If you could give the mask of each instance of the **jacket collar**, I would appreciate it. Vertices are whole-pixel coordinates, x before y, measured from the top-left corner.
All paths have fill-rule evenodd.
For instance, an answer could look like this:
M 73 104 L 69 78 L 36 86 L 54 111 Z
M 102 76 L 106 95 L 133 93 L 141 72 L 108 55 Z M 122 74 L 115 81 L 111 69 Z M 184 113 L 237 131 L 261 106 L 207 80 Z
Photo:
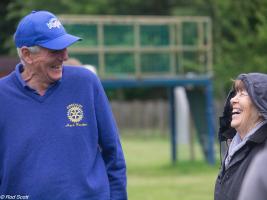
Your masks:
M 267 123 L 266 123 L 258 129 L 255 133 L 248 138 L 248 142 L 257 143 L 255 144 L 263 143 L 267 138 Z
M 236 155 L 233 156 L 233 158 L 227 167 L 226 168 L 224 163 L 223 170 L 230 168 L 241 160 L 243 160 L 246 156 L 250 150 L 251 148 L 248 146 L 258 145 L 265 142 L 267 139 L 267 123 L 266 123 L 260 127 L 256 132 L 249 137 L 246 143 L 248 143 L 241 148 L 244 150 L 240 151 L 239 150 L 238 156 Z M 225 160 L 227 156 L 226 154 L 224 161 L 225 164 Z

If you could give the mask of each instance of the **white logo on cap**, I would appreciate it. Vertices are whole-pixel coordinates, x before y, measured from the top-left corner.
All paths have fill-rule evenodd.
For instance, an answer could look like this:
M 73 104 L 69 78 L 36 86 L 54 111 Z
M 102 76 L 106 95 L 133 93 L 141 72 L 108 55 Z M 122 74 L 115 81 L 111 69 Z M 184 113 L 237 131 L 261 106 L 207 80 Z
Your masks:
M 60 28 L 60 26 L 62 26 L 61 22 L 56 18 L 51 18 L 47 24 L 47 25 L 49 29 L 56 28 Z

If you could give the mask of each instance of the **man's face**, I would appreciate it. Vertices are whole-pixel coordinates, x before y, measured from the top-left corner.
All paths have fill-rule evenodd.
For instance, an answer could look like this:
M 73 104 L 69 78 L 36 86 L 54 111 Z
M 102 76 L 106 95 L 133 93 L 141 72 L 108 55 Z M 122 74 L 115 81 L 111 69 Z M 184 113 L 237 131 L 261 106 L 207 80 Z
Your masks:
M 50 85 L 51 84 L 60 79 L 61 79 L 62 75 L 62 63 L 68 59 L 68 54 L 67 49 L 57 50 L 52 50 L 40 47 L 40 51 L 37 52 L 32 54 L 32 60 L 31 69 L 34 74 L 35 78 L 42 84 L 42 83 Z

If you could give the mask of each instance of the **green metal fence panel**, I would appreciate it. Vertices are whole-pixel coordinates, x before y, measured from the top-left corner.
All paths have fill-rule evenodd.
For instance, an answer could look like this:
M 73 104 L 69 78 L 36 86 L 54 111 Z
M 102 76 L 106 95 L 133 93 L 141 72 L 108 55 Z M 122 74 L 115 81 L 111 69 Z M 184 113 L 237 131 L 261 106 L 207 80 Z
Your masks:
M 102 79 L 115 78 L 126 78 L 130 77 L 137 78 L 141 78 L 165 75 L 170 76 L 204 75 L 212 73 L 212 57 L 211 20 L 207 17 L 154 17 L 132 16 L 78 16 L 69 15 L 65 16 L 60 16 L 68 32 L 84 38 L 82 42 L 78 42 L 69 49 L 70 56 L 78 59 L 84 64 L 89 64 L 96 67 L 99 75 Z

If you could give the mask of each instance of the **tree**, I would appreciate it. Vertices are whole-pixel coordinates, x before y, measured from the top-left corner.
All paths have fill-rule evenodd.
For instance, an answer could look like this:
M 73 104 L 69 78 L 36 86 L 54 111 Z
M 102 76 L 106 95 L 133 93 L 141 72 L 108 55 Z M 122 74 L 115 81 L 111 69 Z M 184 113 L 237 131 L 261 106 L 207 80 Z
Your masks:
M 233 0 L 191 0 L 187 1 L 176 1 L 173 11 L 177 14 L 187 12 L 184 14 L 201 15 L 211 16 L 213 24 L 213 38 L 214 71 L 215 89 L 217 96 L 224 96 L 229 89 L 231 83 L 230 79 L 235 77 L 241 73 L 255 72 L 256 71 L 266 73 L 267 69 L 266 65 L 267 61 L 265 54 L 267 50 L 267 2 L 263 0 L 246 1 L 240 0 L 231 1 Z
M 267 48 L 267 2 L 262 0 L 246 1 L 239 0 L 235 1 L 228 0 L 222 1 L 217 0 L 216 4 L 217 8 L 217 17 L 214 21 L 216 33 L 215 31 L 216 38 L 215 41 L 216 46 L 215 75 L 216 81 L 225 83 L 220 86 L 222 90 L 225 87 L 229 88 L 229 80 L 227 85 L 226 82 L 225 77 L 229 78 L 235 78 L 238 74 L 256 71 L 261 72 L 267 72 L 266 64 L 267 62 L 267 58 L 265 55 Z
M 137 0 L 131 0 L 127 1 L 121 0 L 57 0 L 56 5 L 54 0 L 12 0 L 2 0 L 0 3 L 0 13 L 4 19 L 0 23 L 0 38 L 1 42 L 0 49 L 0 54 L 6 54 L 11 52 L 15 49 L 13 45 L 12 38 L 16 25 L 21 17 L 33 10 L 49 10 L 57 14 L 94 14 L 105 15 L 109 14 L 114 15 L 201 15 L 210 16 L 213 22 L 214 60 L 215 88 L 219 96 L 225 95 L 230 86 L 230 78 L 235 78 L 239 73 L 256 71 L 263 72 L 267 72 L 266 64 L 267 62 L 267 56 L 264 55 L 267 50 L 267 0 L 261 0 L 248 1 L 240 0 L 153 0 L 149 1 Z
M 10 49 L 14 48 L 13 41 L 12 43 L 13 38 L 13 34 L 15 31 L 16 24 L 19 18 L 17 15 L 13 15 L 9 13 L 9 9 L 10 9 L 9 5 L 10 1 L 8 0 L 4 0 L 0 1 L 0 13 L 2 20 L 0 20 L 0 44 L 1 42 L 0 49 L 0 55 L 7 54 L 10 52 Z M 13 13 L 17 12 L 20 9 L 17 7 L 15 7 L 11 9 L 13 9 Z
M 170 14 L 171 7 L 167 1 L 157 0 L 146 1 L 136 0 L 127 1 L 119 0 L 58 0 L 55 5 L 55 0 L 23 0 L 25 1 L 17 0 L 2 0 L 0 3 L 0 13 L 4 20 L 0 22 L 1 33 L 0 38 L 4 43 L 4 45 L 0 46 L 0 54 L 14 53 L 14 46 L 12 40 L 12 36 L 15 31 L 15 28 L 19 20 L 24 16 L 33 10 L 48 10 L 54 13 L 59 14 L 95 14 L 104 15 L 108 14 L 119 15 L 166 15 Z

